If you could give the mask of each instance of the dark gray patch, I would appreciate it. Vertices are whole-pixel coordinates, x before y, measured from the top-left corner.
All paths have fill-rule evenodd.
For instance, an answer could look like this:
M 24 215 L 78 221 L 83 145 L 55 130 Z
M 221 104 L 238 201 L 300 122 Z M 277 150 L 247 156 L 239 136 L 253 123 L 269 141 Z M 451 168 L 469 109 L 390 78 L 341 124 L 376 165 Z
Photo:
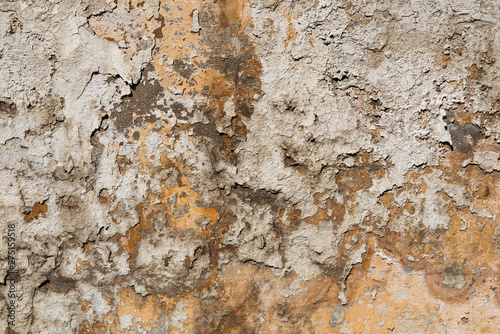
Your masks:
M 446 123 L 445 129 L 449 132 L 451 136 L 452 142 L 451 148 L 456 150 L 461 153 L 470 153 L 480 139 L 484 139 L 485 137 L 483 130 L 479 126 L 472 124 L 468 123 L 463 125 L 459 124 L 453 111 L 447 111 L 447 112 L 443 119 Z
M 242 116 L 247 117 L 245 118 L 250 118 L 253 113 L 254 109 L 254 107 L 251 103 L 249 98 L 245 99 L 239 99 L 236 104 L 238 108 L 241 112 Z
M 183 120 L 187 120 L 192 117 L 193 112 L 189 113 L 186 107 L 180 103 L 178 102 L 174 102 L 174 103 L 170 105 L 171 110 L 173 111 L 177 118 L 178 119 Z
M 206 138 L 211 143 L 210 148 L 208 151 L 213 161 L 213 162 L 217 161 L 222 158 L 222 153 L 221 155 L 220 149 L 222 145 L 222 135 L 217 132 L 215 127 L 211 124 L 193 123 L 193 133 L 197 136 Z
M 70 278 L 60 277 L 50 275 L 38 288 L 40 291 L 45 292 L 51 291 L 59 293 L 63 293 L 67 294 L 68 293 L 76 288 L 76 281 Z
M 186 79 L 190 79 L 189 78 L 194 72 L 194 71 L 193 67 L 179 59 L 175 59 L 173 65 L 174 70 L 180 74 L 180 75 Z
M 449 124 L 448 130 L 451 136 L 453 147 L 457 149 L 458 152 L 463 153 L 470 153 L 480 139 L 484 139 L 485 135 L 484 134 L 479 127 L 473 124 L 467 124 L 463 125 L 457 124 Z
M 193 125 L 193 130 L 194 134 L 198 136 L 202 136 L 208 138 L 212 140 L 214 144 L 219 145 L 220 145 L 222 139 L 222 135 L 217 132 L 215 128 L 212 124 L 208 124 L 196 123 L 194 124 Z
M 239 78 L 239 72 L 242 70 L 246 63 L 243 63 L 246 59 L 247 63 L 251 56 L 246 53 L 242 53 L 239 57 L 235 57 L 231 55 L 226 58 L 222 58 L 218 55 L 216 55 L 210 59 L 207 63 L 208 67 L 213 68 L 221 72 L 226 78 L 235 82 L 235 87 L 237 87 Z
M 119 132 L 126 134 L 128 129 L 132 127 L 140 127 L 145 123 L 153 123 L 156 121 L 156 117 L 151 112 L 154 108 L 165 109 L 162 107 L 157 105 L 157 101 L 159 100 L 163 90 L 158 81 L 144 79 L 148 77 L 147 73 L 154 71 L 153 65 L 148 65 L 144 70 L 142 77 L 143 79 L 134 87 L 132 89 L 130 96 L 125 97 L 119 105 L 118 104 L 111 113 L 111 120 L 113 120 L 116 127 Z
M 231 193 L 234 194 L 242 200 L 250 203 L 265 206 L 269 206 L 274 214 L 278 214 L 279 209 L 283 208 L 286 204 L 280 196 L 279 192 L 269 190 L 265 189 L 253 189 L 244 185 L 236 184 L 231 187 Z

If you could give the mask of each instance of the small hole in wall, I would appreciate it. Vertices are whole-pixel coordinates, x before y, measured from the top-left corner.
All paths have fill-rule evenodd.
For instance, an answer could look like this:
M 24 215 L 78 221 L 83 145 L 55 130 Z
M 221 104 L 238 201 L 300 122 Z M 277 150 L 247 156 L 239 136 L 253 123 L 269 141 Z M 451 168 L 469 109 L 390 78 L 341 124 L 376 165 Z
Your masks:
M 442 142 L 443 145 L 452 151 L 454 151 L 453 145 L 449 142 L 447 141 Z

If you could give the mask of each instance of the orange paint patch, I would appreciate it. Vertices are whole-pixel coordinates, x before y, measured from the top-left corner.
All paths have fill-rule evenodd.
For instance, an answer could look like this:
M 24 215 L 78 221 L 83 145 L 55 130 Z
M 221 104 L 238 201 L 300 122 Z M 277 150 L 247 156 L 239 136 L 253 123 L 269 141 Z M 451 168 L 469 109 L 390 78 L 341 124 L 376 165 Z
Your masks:
M 41 217 L 46 219 L 46 214 L 48 211 L 48 207 L 46 204 L 40 203 L 35 203 L 32 208 L 31 212 L 25 215 L 24 217 L 24 221 L 27 222 L 32 222 L 32 221 Z
M 338 226 L 344 220 L 344 216 L 346 212 L 345 206 L 338 203 L 336 201 L 334 198 L 327 198 L 323 206 L 321 202 L 323 196 L 327 195 L 326 191 L 325 193 L 318 193 L 314 195 L 315 204 L 319 206 L 318 207 L 317 211 L 313 216 L 305 218 L 304 220 L 306 223 L 319 225 L 320 221 L 330 221 Z
M 345 320 L 342 326 L 345 330 L 357 333 L 372 333 L 403 332 L 410 330 L 407 324 L 412 324 L 413 328 L 425 329 L 425 332 L 433 332 L 441 328 L 446 328 L 451 331 L 469 333 L 480 327 L 496 332 L 500 329 L 497 313 L 492 309 L 486 309 L 481 306 L 483 302 L 481 298 L 470 296 L 468 300 L 463 300 L 461 304 L 444 303 L 434 297 L 429 286 L 429 275 L 425 276 L 420 272 L 415 272 L 400 264 L 379 246 L 375 245 L 375 251 L 365 260 L 368 264 L 361 269 L 353 268 L 353 272 L 348 279 L 349 290 L 352 294 L 351 302 L 344 308 L 345 314 Z M 437 279 L 442 282 L 441 278 L 435 276 L 430 279 Z M 352 285 L 349 281 L 353 280 Z

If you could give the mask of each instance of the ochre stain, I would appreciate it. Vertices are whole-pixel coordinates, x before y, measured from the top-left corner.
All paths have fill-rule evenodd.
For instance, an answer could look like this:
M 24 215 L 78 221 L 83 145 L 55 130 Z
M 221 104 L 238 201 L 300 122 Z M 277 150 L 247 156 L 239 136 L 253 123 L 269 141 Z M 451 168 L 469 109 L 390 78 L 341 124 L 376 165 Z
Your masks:
M 219 21 L 222 26 L 227 26 L 235 24 L 240 22 L 243 14 L 244 8 L 246 4 L 246 1 L 240 0 L 218 0 L 217 3 L 219 10 Z
M 423 274 L 428 293 L 434 298 L 441 300 L 451 305 L 467 303 L 471 296 L 492 295 L 495 289 L 495 299 L 498 283 L 492 274 L 498 270 L 500 264 L 498 252 L 497 239 L 492 239 L 499 224 L 492 218 L 484 218 L 470 210 L 473 206 L 476 212 L 483 210 L 494 216 L 500 214 L 500 206 L 494 199 L 499 196 L 498 187 L 489 187 L 488 185 L 498 184 L 500 173 L 485 173 L 477 166 L 460 167 L 462 162 L 468 155 L 455 152 L 450 152 L 437 168 L 428 167 L 408 174 L 406 183 L 402 187 L 380 197 L 379 202 L 390 211 L 390 219 L 386 227 L 377 227 L 377 234 L 384 237 L 377 238 L 379 247 L 389 252 L 391 256 L 407 268 Z M 451 184 L 463 185 L 466 190 L 466 196 L 473 202 L 471 207 L 459 207 L 446 192 L 438 190 L 437 194 L 447 203 L 446 209 L 450 221 L 446 229 L 427 230 L 420 226 L 411 227 L 404 232 L 391 231 L 391 223 L 406 213 L 413 215 L 415 211 L 414 204 L 407 201 L 402 208 L 395 201 L 395 196 L 405 192 L 413 194 L 424 194 L 428 188 L 422 177 L 433 172 L 434 168 L 443 173 L 442 179 Z M 447 275 L 451 277 L 459 277 L 460 281 L 455 287 L 449 283 L 445 284 Z M 484 290 L 481 280 L 489 283 L 494 289 L 489 292 Z M 483 143 L 477 150 L 494 149 L 487 143 Z M 481 268 L 484 272 L 482 278 L 475 273 Z M 373 226 L 381 226 L 375 221 Z
M 375 242 L 374 251 L 365 260 L 369 265 L 354 269 L 348 279 L 348 286 L 350 280 L 354 280 L 350 289 L 352 302 L 344 308 L 345 314 L 344 328 L 355 333 L 386 333 L 395 329 L 399 329 L 399 321 L 413 319 L 416 326 L 427 326 L 426 332 L 432 332 L 436 330 L 436 325 L 456 324 L 456 320 L 466 316 L 470 321 L 462 326 L 464 332 L 473 332 L 475 328 L 482 327 L 489 330 L 499 329 L 494 324 L 498 323 L 498 316 L 483 311 L 481 298 L 471 298 L 462 301 L 462 304 L 444 303 L 434 297 L 429 286 L 429 276 L 406 269 Z M 485 321 L 492 325 L 484 326 Z
M 35 203 L 32 208 L 31 212 L 25 215 L 24 217 L 24 221 L 27 222 L 32 222 L 32 221 L 41 217 L 46 219 L 46 214 L 48 210 L 48 206 L 46 204 L 42 203 Z
M 139 213 L 139 224 L 133 227 L 127 232 L 125 236 L 120 239 L 120 243 L 124 251 L 131 253 L 132 256 L 131 259 L 134 259 L 136 254 L 137 249 L 137 245 L 141 237 L 142 231 L 148 227 L 148 223 L 144 217 L 144 204 L 140 203 L 137 208 L 137 212 Z
M 344 205 L 338 203 L 334 198 L 330 198 L 326 199 L 324 204 L 321 203 L 323 197 L 330 197 L 327 192 L 322 193 L 318 193 L 313 196 L 315 203 L 318 207 L 317 212 L 313 216 L 305 218 L 304 220 L 306 223 L 319 225 L 320 221 L 329 221 L 338 226 L 339 224 L 343 222 L 346 211 L 346 209 Z

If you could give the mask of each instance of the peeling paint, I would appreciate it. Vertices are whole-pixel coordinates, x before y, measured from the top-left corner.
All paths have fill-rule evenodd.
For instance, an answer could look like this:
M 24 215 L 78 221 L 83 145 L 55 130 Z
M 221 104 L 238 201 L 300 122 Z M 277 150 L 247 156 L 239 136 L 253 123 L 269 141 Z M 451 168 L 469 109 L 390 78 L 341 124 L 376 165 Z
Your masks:
M 1 210 L 5 225 L 16 224 L 17 297 L 16 324 L 7 327 L 9 285 L 0 288 L 0 331 L 19 333 L 466 333 L 499 333 L 500 203 L 500 139 L 497 28 L 500 18 L 500 7 L 493 1 L 340 1 L 245 0 L 112 0 L 52 1 L 2 2 L 0 10 L 0 86 Z M 5 283 L 9 268 L 7 227 L 3 236 L 0 269 Z

